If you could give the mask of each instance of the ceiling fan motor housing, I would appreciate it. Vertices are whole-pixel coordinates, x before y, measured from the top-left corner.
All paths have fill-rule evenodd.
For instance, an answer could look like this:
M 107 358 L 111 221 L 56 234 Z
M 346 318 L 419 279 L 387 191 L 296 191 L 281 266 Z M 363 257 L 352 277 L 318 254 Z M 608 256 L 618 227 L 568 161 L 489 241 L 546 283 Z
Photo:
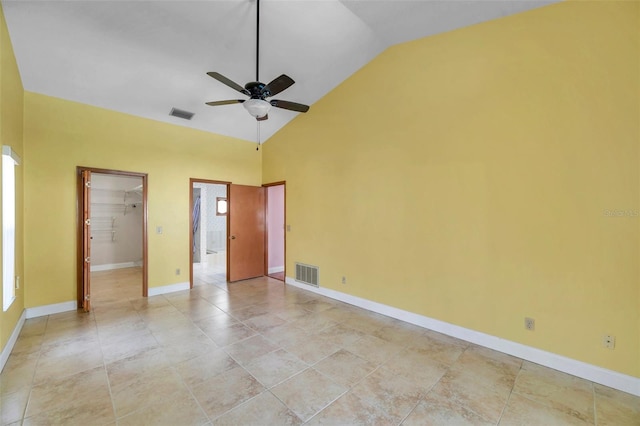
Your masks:
M 261 82 L 250 82 L 245 85 L 245 89 L 250 92 L 250 98 L 263 99 L 270 96 L 271 94 L 267 85 Z

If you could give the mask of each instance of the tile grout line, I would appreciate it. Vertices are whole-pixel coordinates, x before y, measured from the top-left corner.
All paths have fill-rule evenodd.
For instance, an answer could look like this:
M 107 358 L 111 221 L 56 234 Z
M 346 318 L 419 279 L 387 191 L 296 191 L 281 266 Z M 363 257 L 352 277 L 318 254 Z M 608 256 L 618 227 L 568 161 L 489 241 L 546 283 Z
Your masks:
M 112 388 L 110 381 L 105 357 L 101 339 L 100 338 L 100 330 L 97 325 L 97 321 L 95 317 L 95 311 L 94 313 L 94 320 L 96 323 L 96 330 L 98 337 L 98 343 L 99 345 L 103 363 L 103 367 L 106 378 L 109 395 L 111 402 L 112 410 L 114 419 L 117 425 L 118 421 L 118 418 L 113 395 Z
M 457 361 L 466 351 L 468 349 L 468 345 L 449 366 L 448 365 L 445 371 L 435 383 L 433 383 L 425 393 L 418 401 L 415 405 L 409 412 L 408 414 L 403 417 L 399 424 L 401 425 L 416 409 L 421 402 L 425 401 L 427 396 L 438 384 L 442 379 L 451 369 L 451 368 Z M 407 348 L 411 346 L 407 345 Z
M 266 390 L 275 398 L 295 416 L 301 421 L 301 424 L 304 424 L 308 422 L 308 421 L 309 420 L 305 421 L 301 418 L 283 401 L 274 393 L 272 391 L 273 387 L 269 389 Z M 295 374 L 299 374 L 302 372 Z M 302 371 L 306 371 L 306 368 L 305 370 Z
M 44 331 L 43 336 L 43 342 L 38 353 L 38 358 L 31 382 L 29 396 L 28 400 L 23 416 L 23 422 L 28 406 L 28 404 L 31 400 L 32 392 L 34 387 L 38 386 L 35 382 L 35 378 L 42 355 L 42 351 L 44 350 L 44 339 L 46 335 L 51 315 L 48 315 L 47 316 L 47 324 Z M 60 380 L 66 379 L 78 374 L 88 371 L 97 367 L 89 367 L 85 369 L 64 375 L 54 378 Z M 89 313 L 81 312 L 77 309 L 76 314 L 92 316 L 91 320 L 96 332 L 96 336 L 98 333 L 97 326 L 94 313 Z M 55 344 L 53 343 L 50 345 L 55 346 Z M 64 313 L 59 314 L 64 316 Z M 42 382 L 46 384 L 46 381 Z M 47 411 L 42 411 L 45 413 Z M 56 315 L 58 314 L 51 314 Z
M 142 406 L 138 407 L 134 410 L 122 416 L 118 416 L 117 412 L 115 408 L 115 402 L 112 395 L 112 401 L 114 405 L 114 412 L 116 419 L 116 424 L 118 424 L 121 419 L 125 418 L 143 410 L 149 406 L 149 405 Z M 143 322 L 147 331 L 148 331 L 156 342 L 159 348 L 163 353 L 166 356 L 164 349 L 153 332 L 148 326 L 147 322 L 134 307 L 134 311 Z M 126 357 L 125 357 L 118 360 L 114 361 L 114 362 L 128 358 Z M 157 295 L 163 298 L 164 298 L 164 295 Z M 173 365 L 170 365 L 169 368 L 173 368 Z M 167 300 L 168 304 L 170 302 Z
M 351 391 L 352 387 L 346 386 L 347 389 L 336 397 L 331 400 L 325 406 L 320 409 L 308 419 L 304 421 L 305 425 L 307 423 L 314 417 L 326 409 L 339 399 Z M 312 369 L 319 374 L 325 377 L 333 383 L 338 385 L 341 386 L 341 385 L 335 382 L 332 378 L 318 370 L 312 367 L 309 368 Z
M 597 397 L 595 389 L 595 385 L 592 381 L 591 384 L 593 399 L 593 408 L 594 422 L 594 426 L 598 426 L 597 409 L 596 399 Z
M 515 382 L 514 387 L 513 393 L 517 394 L 520 397 L 526 399 L 530 402 L 548 409 L 562 413 L 566 413 L 562 409 L 553 407 L 552 405 L 549 405 L 550 398 L 545 399 L 544 401 L 536 400 L 530 395 L 518 392 L 515 392 Z M 581 380 L 586 381 L 583 379 L 581 379 L 563 372 L 559 372 L 564 375 Z M 523 360 L 523 363 L 518 375 L 523 371 L 527 370 L 523 367 L 527 361 Z M 542 366 L 540 366 L 546 370 L 554 371 L 555 370 Z M 587 381 L 592 387 L 593 383 Z M 586 419 L 583 421 L 588 423 Z M 595 425 L 595 421 L 593 424 Z
M 490 422 L 485 416 L 479 413 L 470 407 L 468 407 L 456 402 L 457 405 L 471 412 L 484 420 L 488 422 Z M 469 350 L 471 350 L 473 346 L 473 345 L 469 344 L 456 360 L 456 363 L 460 357 Z M 499 423 L 500 419 L 500 417 L 496 423 L 497 426 Z M 506 406 L 506 402 L 502 410 L 503 412 Z M 522 367 L 522 364 L 520 364 L 519 372 Z M 449 367 L 449 371 L 453 365 L 455 362 Z M 507 400 L 510 398 L 511 392 L 510 393 L 510 394 Z M 514 387 L 515 385 L 515 380 L 514 382 Z M 502 416 L 502 412 L 500 416 L 501 417 Z
M 205 410 L 201 407 L 200 403 L 192 392 L 190 387 L 186 383 L 183 378 L 175 368 L 175 364 L 167 355 L 163 346 L 159 341 L 155 333 L 149 328 L 147 323 L 141 318 L 144 323 L 147 330 L 149 332 L 156 342 L 157 346 L 162 352 L 165 356 L 169 362 L 169 367 L 178 377 L 189 393 L 195 401 L 198 407 L 209 421 L 211 421 Z M 146 405 L 135 410 L 125 415 L 120 417 L 116 417 L 116 422 L 119 422 L 120 419 L 125 418 L 143 410 L 149 407 L 151 405 Z M 186 317 L 172 302 L 163 295 L 158 295 L 167 301 L 176 311 L 181 313 L 186 318 L 190 320 L 190 318 Z M 166 396 L 166 400 L 167 399 L 174 395 Z M 134 309 L 137 315 L 140 317 L 139 313 Z
M 507 399 L 502 409 L 496 425 L 499 425 L 506 410 L 512 396 L 514 392 L 518 378 L 523 369 L 523 367 L 522 369 L 523 364 L 521 361 L 520 367 L 517 373 Z
M 187 390 L 189 394 L 193 399 L 198 407 L 204 415 L 206 419 L 210 422 L 214 421 L 210 417 L 207 412 L 202 406 L 200 402 L 193 392 L 192 388 L 186 382 L 184 378 L 175 368 L 175 365 L 172 363 L 170 367 L 175 370 L 175 374 L 176 373 Z
M 23 423 L 30 403 L 31 401 L 35 378 L 36 373 L 41 356 L 44 345 L 44 341 L 50 318 L 50 315 L 47 315 L 45 326 L 42 336 L 43 340 L 40 345 L 38 352 L 38 357 L 36 361 L 34 370 L 31 379 L 29 386 L 29 394 L 26 402 L 24 407 L 22 411 L 22 416 L 20 420 L 21 424 Z
M 235 362 L 237 366 L 241 368 L 262 386 L 263 386 L 263 391 L 256 395 L 220 414 L 214 418 L 211 418 L 207 412 L 206 412 L 193 392 L 192 388 L 185 382 L 183 377 L 176 370 L 176 372 L 194 400 L 205 416 L 211 423 L 230 412 L 256 398 L 261 394 L 268 390 L 268 388 L 251 374 L 240 361 L 232 356 L 225 348 L 245 341 L 256 336 L 260 336 L 266 339 L 258 330 L 251 329 L 257 333 L 241 340 L 228 345 L 220 346 L 212 339 L 189 317 L 187 317 L 199 331 L 203 333 L 215 346 L 216 348 L 221 350 Z M 232 316 L 230 312 L 225 311 L 214 303 L 207 300 L 199 294 L 198 296 L 199 300 L 202 300 L 219 309 L 225 314 L 232 318 L 240 324 L 247 327 L 249 327 L 237 318 Z M 169 299 L 168 301 L 170 304 L 178 309 Z M 223 374 L 228 370 L 218 373 L 216 376 Z M 175 368 L 175 363 L 172 363 L 172 368 Z M 267 353 L 272 353 L 272 351 Z

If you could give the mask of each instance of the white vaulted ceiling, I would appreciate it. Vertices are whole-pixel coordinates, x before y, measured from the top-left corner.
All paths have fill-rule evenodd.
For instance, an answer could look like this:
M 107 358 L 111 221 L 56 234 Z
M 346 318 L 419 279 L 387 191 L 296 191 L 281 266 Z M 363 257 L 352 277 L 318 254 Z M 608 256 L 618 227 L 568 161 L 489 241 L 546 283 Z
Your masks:
M 25 90 L 251 141 L 256 139 L 256 122 L 240 104 L 210 107 L 203 103 L 214 100 L 241 99 L 245 97 L 205 74 L 215 70 L 241 85 L 255 79 L 255 0 L 161 1 L 58 1 L 2 0 L 2 4 Z M 310 105 L 312 115 L 314 103 L 385 49 L 392 45 L 520 12 L 555 2 L 546 0 L 407 1 L 395 0 L 261 0 L 261 16 L 260 79 L 266 83 L 284 72 L 296 81 L 292 87 L 274 97 Z M 266 140 L 298 114 L 275 107 L 261 126 L 262 141 Z M 172 107 L 194 112 L 195 116 L 189 121 L 169 116 Z

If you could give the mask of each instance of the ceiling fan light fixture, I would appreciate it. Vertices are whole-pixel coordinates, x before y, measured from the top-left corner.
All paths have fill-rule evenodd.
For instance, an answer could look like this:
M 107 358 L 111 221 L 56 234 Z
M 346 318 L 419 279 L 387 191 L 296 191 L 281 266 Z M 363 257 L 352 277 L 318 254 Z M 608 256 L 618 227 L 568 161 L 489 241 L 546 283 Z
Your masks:
M 271 107 L 271 104 L 264 100 L 251 98 L 253 99 L 246 100 L 243 104 L 244 108 L 255 118 L 261 118 L 267 115 Z

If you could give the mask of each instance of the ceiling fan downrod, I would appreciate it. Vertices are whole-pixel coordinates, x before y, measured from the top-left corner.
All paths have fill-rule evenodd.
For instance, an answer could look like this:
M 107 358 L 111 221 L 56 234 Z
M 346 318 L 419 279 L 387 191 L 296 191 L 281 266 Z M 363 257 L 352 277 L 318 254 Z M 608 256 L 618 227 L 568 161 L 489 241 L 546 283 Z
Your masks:
M 256 5 L 257 9 L 256 14 L 256 82 L 259 82 L 259 48 L 260 36 L 259 38 L 260 30 L 260 0 L 256 0 Z
M 260 82 L 259 75 L 259 67 L 260 51 L 259 47 L 260 35 L 260 0 L 256 0 L 256 81 L 246 83 L 244 87 L 217 72 L 207 72 L 209 76 L 219 81 L 229 87 L 249 97 L 249 99 L 240 99 L 205 102 L 210 106 L 218 106 L 238 103 L 242 103 L 245 109 L 258 121 L 263 121 L 268 119 L 268 111 L 273 107 L 304 113 L 309 110 L 309 106 L 289 101 L 273 99 L 267 101 L 267 99 L 285 90 L 296 82 L 284 73 L 267 84 Z

